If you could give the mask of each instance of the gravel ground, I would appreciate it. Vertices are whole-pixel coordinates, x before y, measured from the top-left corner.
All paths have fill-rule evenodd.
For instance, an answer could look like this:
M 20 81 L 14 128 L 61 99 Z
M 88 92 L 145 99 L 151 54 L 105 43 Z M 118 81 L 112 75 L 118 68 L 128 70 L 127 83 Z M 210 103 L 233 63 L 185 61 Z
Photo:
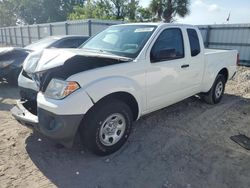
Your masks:
M 213 106 L 205 104 L 196 97 L 192 97 L 186 100 L 151 114 L 136 122 L 132 133 L 126 145 L 116 153 L 107 157 L 97 157 L 88 152 L 78 143 L 71 149 L 66 149 L 44 137 L 35 133 L 17 123 L 12 117 L 9 111 L 18 97 L 18 90 L 4 83 L 0 83 L 0 187 L 64 187 L 109 188 L 129 187 L 160 188 L 172 187 L 177 188 L 200 188 L 204 187 L 223 188 L 231 187 L 236 188 L 250 187 L 250 152 L 231 141 L 230 136 L 240 133 L 250 136 L 250 68 L 240 68 L 234 80 L 228 83 L 225 96 L 220 104 Z

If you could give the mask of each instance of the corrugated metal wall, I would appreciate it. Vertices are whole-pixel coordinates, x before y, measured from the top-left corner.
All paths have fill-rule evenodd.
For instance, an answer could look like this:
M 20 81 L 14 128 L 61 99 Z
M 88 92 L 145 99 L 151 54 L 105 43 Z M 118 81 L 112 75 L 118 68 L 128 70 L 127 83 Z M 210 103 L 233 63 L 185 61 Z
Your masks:
M 8 45 L 16 46 L 20 46 L 22 47 L 27 45 L 35 41 L 48 36 L 57 35 L 84 35 L 91 36 L 103 30 L 109 26 L 111 25 L 123 23 L 124 22 L 119 21 L 115 21 L 97 20 L 91 19 L 89 20 L 81 20 L 62 22 L 50 23 L 34 25 L 26 26 L 21 26 L 0 28 L 0 43 Z
M 108 27 L 115 24 L 124 23 L 119 21 L 95 20 L 82 20 L 43 24 L 27 26 L 18 27 L 14 27 L 0 28 L 0 42 L 7 45 L 20 46 L 24 46 L 39 39 L 52 35 L 63 35 L 67 34 L 78 35 L 87 35 L 92 36 Z M 198 26 L 200 29 L 203 37 L 204 43 L 207 48 L 228 49 L 237 49 L 240 54 L 240 60 L 242 65 L 250 65 L 250 24 L 225 24 L 221 25 L 202 25 Z
M 237 49 L 240 55 L 240 64 L 250 66 L 250 24 L 223 24 L 221 25 L 204 25 L 198 27 L 200 28 L 204 41 L 206 48 L 227 49 Z

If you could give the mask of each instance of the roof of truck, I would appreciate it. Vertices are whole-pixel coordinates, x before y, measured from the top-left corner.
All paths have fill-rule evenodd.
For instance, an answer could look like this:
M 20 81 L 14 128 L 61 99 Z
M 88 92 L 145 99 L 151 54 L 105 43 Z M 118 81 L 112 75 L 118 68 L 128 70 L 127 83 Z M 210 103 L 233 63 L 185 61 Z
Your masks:
M 181 27 L 181 26 L 185 27 L 189 26 L 187 27 L 195 27 L 194 25 L 186 24 L 172 23 L 156 22 L 149 22 L 145 23 L 144 22 L 140 23 L 133 23 L 119 24 L 120 25 L 142 25 L 157 26 L 165 26 L 163 25 L 170 26 L 176 26 Z

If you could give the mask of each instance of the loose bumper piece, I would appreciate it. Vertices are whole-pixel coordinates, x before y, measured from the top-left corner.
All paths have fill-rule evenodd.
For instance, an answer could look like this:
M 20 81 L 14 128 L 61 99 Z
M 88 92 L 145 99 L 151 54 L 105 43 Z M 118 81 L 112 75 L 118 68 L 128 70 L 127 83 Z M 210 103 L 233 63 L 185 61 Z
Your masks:
M 27 108 L 25 105 L 25 102 L 19 101 L 17 101 L 17 105 L 11 110 L 12 114 L 18 122 L 27 127 L 37 131 L 48 137 L 53 139 L 66 146 L 67 147 L 71 147 L 73 144 L 74 138 L 80 124 L 82 120 L 84 115 L 57 115 L 40 108 L 37 109 L 37 115 L 32 114 Z

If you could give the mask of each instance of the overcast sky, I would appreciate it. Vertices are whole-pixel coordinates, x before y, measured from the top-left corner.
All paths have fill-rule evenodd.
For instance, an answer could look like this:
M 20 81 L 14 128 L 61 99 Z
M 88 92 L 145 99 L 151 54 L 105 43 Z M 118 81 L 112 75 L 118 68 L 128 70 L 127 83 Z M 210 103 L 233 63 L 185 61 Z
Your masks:
M 226 20 L 229 14 L 230 11 L 231 13 L 230 19 L 229 23 L 250 23 L 250 0 L 191 0 L 191 14 L 183 19 L 181 18 L 177 18 L 177 22 L 191 24 L 219 24 L 226 23 Z M 140 0 L 140 4 L 145 7 L 148 6 L 148 5 L 151 0 Z

